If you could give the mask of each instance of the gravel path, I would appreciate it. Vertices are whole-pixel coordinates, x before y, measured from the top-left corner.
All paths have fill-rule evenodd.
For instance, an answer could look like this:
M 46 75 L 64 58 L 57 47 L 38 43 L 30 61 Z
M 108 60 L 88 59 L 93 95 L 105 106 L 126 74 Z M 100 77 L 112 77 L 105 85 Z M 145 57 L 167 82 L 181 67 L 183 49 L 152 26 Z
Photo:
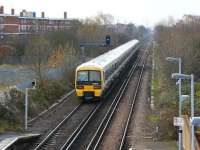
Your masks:
M 126 149 L 139 150 L 175 150 L 177 149 L 176 144 L 176 142 L 165 142 L 155 141 L 154 131 L 151 124 L 148 120 L 150 120 L 148 118 L 149 114 L 151 114 L 149 98 L 149 89 L 150 73 L 147 68 L 144 73 L 142 82 L 140 87 L 140 91 L 138 96 L 137 105 L 134 113 L 131 119 L 131 123 L 129 127 L 128 134 L 126 138 Z
M 132 78 L 124 95 L 118 106 L 117 110 L 115 113 L 113 118 L 112 119 L 111 123 L 108 128 L 100 144 L 98 149 L 101 150 L 114 150 L 119 148 L 119 143 L 121 142 L 122 134 L 126 124 L 126 119 L 127 121 L 130 105 L 131 103 L 133 98 L 136 85 L 138 78 L 138 72 L 135 72 Z

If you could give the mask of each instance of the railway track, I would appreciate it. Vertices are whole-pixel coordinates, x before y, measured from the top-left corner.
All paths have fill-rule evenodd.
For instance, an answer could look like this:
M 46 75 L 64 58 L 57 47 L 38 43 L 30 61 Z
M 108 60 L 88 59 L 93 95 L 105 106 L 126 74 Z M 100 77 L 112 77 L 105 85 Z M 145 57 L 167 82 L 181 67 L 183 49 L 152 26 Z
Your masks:
M 99 103 L 98 102 L 86 103 L 83 102 L 77 106 L 61 121 L 60 121 L 56 127 L 52 127 L 48 133 L 44 133 L 41 138 L 36 141 L 29 149 L 33 150 L 40 149 L 59 149 L 64 143 L 62 142 L 64 138 L 65 139 L 70 138 L 68 137 L 74 133 L 71 132 L 76 130 L 75 127 L 80 127 L 93 112 L 98 109 L 103 102 Z M 96 106 L 89 107 L 87 107 L 91 105 L 95 105 Z M 112 87 L 111 90 L 107 93 L 110 93 L 113 89 Z M 72 98 L 75 101 L 79 101 L 77 98 L 76 100 Z M 54 115 L 54 117 L 58 117 L 56 116 Z M 116 86 L 111 86 L 114 87 Z M 50 121 L 49 124 L 51 121 L 50 119 Z M 41 126 L 42 128 L 42 123 Z M 97 106 L 98 104 L 98 108 Z
M 136 104 L 137 97 L 139 89 L 143 74 L 145 65 L 146 63 L 147 57 L 148 59 L 148 54 L 147 53 L 145 57 L 146 57 L 143 61 L 142 67 L 141 70 L 139 77 L 139 79 L 137 83 L 135 92 L 131 105 L 129 112 L 128 118 L 126 122 L 125 129 L 124 129 L 122 138 L 120 144 L 119 150 L 122 150 L 124 147 L 125 140 L 127 133 L 131 118 L 131 117 L 133 113 L 134 108 Z
M 129 122 L 130 122 L 130 118 L 132 114 L 135 104 L 137 95 L 142 77 L 143 72 L 144 68 L 144 62 L 139 70 L 137 70 L 139 78 L 136 77 L 136 81 L 134 89 L 135 89 L 134 93 L 134 97 L 131 102 L 130 100 L 127 104 L 127 99 L 125 98 L 123 98 L 124 92 L 122 93 L 114 107 L 109 111 L 108 112 L 102 121 L 99 127 L 95 133 L 92 139 L 88 145 L 86 149 L 89 150 L 101 149 L 105 149 L 107 145 L 103 145 L 105 143 L 101 141 L 104 137 L 105 132 L 108 130 L 108 126 L 112 133 L 114 131 L 116 132 L 115 135 L 118 132 L 123 132 L 121 140 L 120 138 L 120 134 L 119 133 L 115 139 L 115 143 L 109 142 L 111 143 L 107 142 L 110 140 L 111 142 L 113 140 L 109 138 L 112 137 L 112 136 L 107 135 L 107 139 L 103 141 L 106 141 L 106 144 L 108 143 L 111 144 L 114 150 L 114 146 L 115 148 L 116 149 L 122 149 L 126 134 Z M 121 106 L 122 105 L 126 105 L 126 108 L 130 108 L 129 110 L 128 117 L 126 123 L 126 125 L 124 125 L 123 124 L 123 119 L 115 119 L 117 120 L 116 122 L 112 122 L 112 118 L 113 118 L 115 114 L 117 117 L 117 111 L 119 112 L 124 110 L 125 107 Z M 135 70 L 133 70 L 130 74 L 129 78 L 128 78 L 126 86 L 124 88 L 126 89 L 134 73 L 135 76 L 136 74 Z M 120 129 L 121 128 L 123 128 L 123 126 L 125 126 L 124 129 L 124 131 L 120 131 Z M 117 124 L 121 124 L 121 126 L 117 128 L 116 127 Z M 120 146 L 118 148 L 118 142 L 120 143 Z M 117 141 L 120 139 L 121 141 L 122 142 Z M 111 126 L 111 121 L 112 123 L 113 126 Z M 120 106 L 118 106 L 119 104 L 120 102 Z M 116 130 L 116 129 L 118 130 L 117 132 Z
M 98 103 L 88 103 L 86 104 L 82 103 L 78 105 L 59 123 L 56 127 L 52 128 L 50 132 L 44 134 L 30 149 L 38 150 L 41 149 L 78 149 L 93 149 L 98 147 L 98 144 L 101 140 L 105 131 L 107 126 L 108 126 L 111 119 L 124 93 L 132 76 L 137 69 L 140 61 L 142 57 L 138 57 L 131 69 L 127 75 L 126 80 L 123 81 L 121 87 L 118 89 L 116 89 L 116 96 L 114 96 L 109 100 L 105 99 L 105 100 Z M 82 144 L 82 140 L 86 132 L 89 131 L 88 135 L 91 137 L 87 140 L 86 144 Z M 93 125 L 91 133 L 88 129 L 95 122 L 95 128 Z M 100 120 L 94 122 L 98 118 Z
M 65 139 L 67 139 L 70 141 L 75 135 L 82 127 L 83 130 L 83 126 L 87 124 L 92 117 L 103 104 L 103 100 L 102 102 L 83 103 L 79 104 L 75 109 L 70 112 L 68 116 L 61 121 L 58 125 L 47 134 L 44 136 L 29 149 L 33 149 L 35 150 L 44 149 L 59 149 L 59 147 L 65 144 L 62 142 L 64 138 Z M 88 105 L 95 105 L 90 108 L 87 108 Z M 74 124 L 74 120 L 77 120 L 77 117 L 79 121 L 75 123 Z M 80 110 L 83 106 L 84 104 L 84 108 L 82 108 L 82 110 Z M 88 110 L 87 113 L 84 110 Z M 73 122 L 71 125 L 70 123 L 73 121 Z M 64 140 L 64 141 L 65 143 L 66 141 Z M 108 103 L 104 104 L 105 105 Z M 76 127 L 78 128 L 73 128 Z M 71 132 L 74 131 L 73 133 Z M 81 116 L 82 114 L 82 118 Z
M 97 102 L 87 103 L 85 105 L 84 101 L 83 103 L 77 105 L 71 112 L 69 112 L 65 115 L 66 117 L 60 121 L 56 123 L 53 122 L 54 119 L 50 118 L 49 119 L 49 115 L 55 118 L 55 117 L 59 117 L 55 115 L 57 111 L 61 111 L 59 110 L 55 110 L 60 108 L 61 106 L 67 108 L 65 109 L 70 109 L 65 106 L 60 105 L 59 107 L 55 107 L 55 109 L 51 109 L 52 112 L 50 114 L 50 111 L 44 115 L 41 116 L 37 118 L 37 120 L 38 122 L 38 119 L 45 120 L 45 119 L 49 121 L 47 123 L 43 123 L 46 121 L 42 121 L 42 123 L 38 123 L 37 128 L 41 128 L 40 129 L 42 133 L 42 136 L 28 148 L 32 150 L 35 149 L 58 149 L 59 145 L 63 145 L 62 140 L 63 136 L 65 138 L 67 138 L 65 135 L 65 137 L 61 134 L 64 133 L 66 133 L 65 130 L 67 130 L 67 134 L 67 135 L 71 135 L 73 130 L 75 130 L 74 126 L 78 126 L 78 122 L 80 123 L 82 118 L 83 119 L 85 116 L 89 116 L 88 112 L 85 112 L 85 110 L 92 109 L 87 107 L 88 105 L 92 105 L 96 103 Z M 42 128 L 48 124 L 58 124 L 55 126 L 51 126 L 51 129 L 45 130 L 41 129 Z M 77 98 L 75 99 L 72 97 L 69 98 L 72 99 L 77 102 L 79 102 L 79 100 Z M 116 86 L 112 86 L 111 90 L 107 93 L 110 93 L 113 89 Z M 48 117 L 48 119 L 45 118 L 46 114 Z M 55 141 L 59 144 L 56 145 L 54 141 Z M 83 106 L 82 110 L 79 109 Z M 61 129 L 64 125 L 65 128 Z M 69 123 L 73 122 L 72 124 Z M 75 120 L 75 124 L 74 121 L 74 119 Z M 69 100 L 65 101 L 66 102 Z M 72 116 L 75 115 L 77 116 Z
M 140 57 L 133 66 L 130 71 L 127 78 L 123 82 L 115 97 L 110 101 L 112 102 L 110 105 L 104 104 L 106 100 L 104 102 L 102 108 L 100 105 L 99 107 L 104 113 L 105 114 L 97 115 L 97 109 L 92 115 L 94 116 L 90 116 L 84 124 L 81 125 L 81 128 L 77 128 L 75 132 L 73 134 L 65 143 L 61 148 L 61 150 L 67 149 L 95 149 L 95 143 L 96 145 L 99 140 L 97 140 L 97 137 L 102 137 L 104 131 L 105 131 L 109 121 L 107 120 L 110 120 L 126 89 L 131 78 L 131 77 L 137 69 L 139 61 L 142 58 Z M 98 120 L 100 121 L 94 121 L 95 119 L 93 118 L 102 118 Z M 106 105 L 107 107 L 108 108 L 104 111 L 103 109 Z M 96 129 L 90 132 L 90 128 L 94 129 Z M 94 127 L 91 127 L 91 123 L 92 125 Z M 86 137 L 88 138 L 83 138 Z M 87 140 L 90 139 L 89 141 Z
M 43 111 L 33 118 L 28 121 L 28 123 L 29 125 L 44 115 L 50 111 L 54 109 L 65 101 L 68 101 L 70 96 L 75 93 L 75 90 L 74 89 L 72 90 L 68 93 L 64 95 L 64 96 L 51 106 L 47 109 Z
M 27 149 L 34 149 L 38 144 L 39 143 L 63 120 L 73 112 L 77 107 L 80 108 L 81 102 L 82 101 L 78 100 L 74 93 L 74 90 L 64 96 L 56 103 L 46 111 L 39 115 L 35 119 L 28 123 L 28 130 L 34 133 L 40 133 L 41 135 L 37 140 L 30 143 L 30 147 Z
M 129 83 L 131 79 L 133 74 L 135 74 L 135 70 L 134 69 L 131 73 L 130 71 L 130 75 L 127 82 L 125 88 L 124 86 L 124 91 L 122 92 L 115 105 L 109 110 L 104 118 L 101 123 L 99 127 L 95 133 L 95 134 L 90 142 L 87 147 L 87 150 L 96 149 L 98 148 L 99 144 L 100 144 L 105 132 L 106 132 L 107 129 L 115 113 L 118 108 L 118 106 L 121 102 L 122 104 L 122 98 L 126 89 L 127 88 Z
M 69 113 L 69 115 L 65 118 L 53 129 L 47 134 L 44 135 L 46 136 L 42 136 L 30 149 L 38 150 L 41 149 L 59 149 L 63 144 L 64 146 L 63 140 L 63 139 L 67 139 L 70 140 L 73 136 L 74 138 L 75 133 L 82 128 L 83 125 L 89 122 L 89 119 L 87 118 L 92 118 L 92 117 L 103 104 L 103 100 L 102 102 L 98 103 L 99 102 L 85 103 L 84 102 L 79 105 L 73 110 Z M 85 107 L 89 105 L 95 105 L 95 106 L 91 108 L 87 108 Z M 74 120 L 77 120 L 77 117 L 79 121 L 78 123 L 76 122 L 75 124 Z M 80 109 L 84 104 L 84 109 L 83 107 L 81 111 Z M 113 89 L 113 88 L 108 92 L 109 94 Z M 83 110 L 88 110 L 88 112 L 87 113 Z M 108 104 L 109 103 L 105 103 L 104 105 Z M 64 140 L 65 143 L 67 141 L 65 140 Z M 74 131 L 74 133 L 71 132 Z M 75 115 L 77 116 L 72 116 Z M 73 128 L 76 127 L 78 128 Z
M 68 134 L 69 135 L 73 134 L 70 132 L 74 130 L 70 123 L 77 124 L 79 127 L 84 121 L 85 123 L 86 118 L 90 116 L 94 111 L 95 110 L 99 107 L 100 104 L 86 104 L 82 103 L 80 104 L 72 110 L 70 114 L 69 114 L 55 127 L 42 141 L 38 143 L 35 144 L 38 146 L 35 146 L 34 150 L 45 149 L 55 149 L 60 148 L 58 147 L 62 144 L 61 140 L 62 142 L 61 138 L 68 138 Z M 82 119 L 78 119 L 79 121 L 76 120 L 78 114 L 83 116 L 78 118 L 84 118 Z M 86 108 L 88 111 L 84 113 L 83 113 Z M 58 138 L 58 142 L 55 143 L 54 141 L 57 141 Z M 76 121 L 74 121 L 75 119 Z

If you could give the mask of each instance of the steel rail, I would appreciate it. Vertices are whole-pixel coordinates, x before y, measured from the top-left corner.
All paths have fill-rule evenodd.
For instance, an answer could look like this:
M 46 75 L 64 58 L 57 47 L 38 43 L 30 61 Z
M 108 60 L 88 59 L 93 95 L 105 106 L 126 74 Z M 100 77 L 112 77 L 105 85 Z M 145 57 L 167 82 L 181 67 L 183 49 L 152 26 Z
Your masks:
M 95 113 L 98 109 L 101 106 L 102 102 L 98 105 L 98 108 L 97 106 L 89 112 L 87 116 L 86 116 L 75 130 L 62 147 L 61 149 L 65 149 L 65 147 L 71 147 L 69 146 L 73 144 L 72 142 L 78 137 L 78 136 L 84 128 Z M 42 149 L 42 148 L 47 146 L 44 144 L 48 143 L 48 142 L 51 138 L 59 129 L 73 114 L 78 108 L 82 104 L 79 104 L 63 121 L 54 129 L 44 138 L 42 142 L 40 142 L 36 148 L 34 150 Z M 68 96 L 72 94 L 74 92 L 72 91 Z M 71 141 L 71 144 L 70 143 Z
M 87 150 L 93 150 L 97 149 L 98 146 L 106 130 L 108 125 L 111 120 L 114 113 L 118 105 L 121 100 L 123 95 L 124 95 L 125 91 L 126 90 L 131 79 L 136 69 L 139 64 L 141 58 L 142 57 L 138 58 L 137 62 L 135 63 L 131 69 L 131 70 L 128 75 L 128 79 L 126 81 L 125 87 L 124 85 L 122 92 L 121 90 L 120 95 L 119 97 L 115 97 L 115 100 L 112 102 L 116 102 L 115 104 L 111 105 L 109 109 L 106 114 L 97 130 L 94 135 L 87 147 Z
M 126 136 L 128 129 L 130 123 L 131 117 L 132 116 L 135 105 L 136 100 L 137 98 L 140 85 L 144 70 L 144 69 L 146 62 L 147 58 L 146 60 L 145 58 L 143 65 L 142 66 L 142 70 L 141 70 L 139 79 L 137 83 L 136 91 L 133 98 L 131 106 L 129 113 L 128 118 L 126 122 L 126 124 L 123 134 L 120 144 L 119 150 L 122 150 L 124 146 Z M 146 53 L 146 59 L 148 56 Z
M 28 121 L 28 125 L 29 124 L 36 120 L 40 117 L 45 114 L 51 110 L 55 107 L 61 104 L 64 100 L 68 98 L 74 93 L 75 93 L 75 89 L 72 90 L 68 93 L 66 94 L 60 99 L 52 105 L 50 105 L 52 106 L 38 114 L 37 116 Z M 69 100 L 70 100 L 69 98 L 66 102 Z
M 85 118 L 82 122 L 77 128 L 74 132 L 67 140 L 63 146 L 62 146 L 60 150 L 69 150 L 83 130 L 87 125 L 92 118 L 95 114 L 96 112 L 101 106 L 103 102 L 101 102 L 101 103 L 98 107 L 97 109 L 96 109 L 92 112 L 91 113 L 89 116 L 85 117 Z M 121 91 L 125 88 L 122 88 L 126 85 L 126 81 L 128 80 L 124 80 L 117 94 L 114 99 L 114 100 L 111 105 L 115 105 L 114 104 L 119 96 L 120 96 Z M 133 70 L 131 69 L 136 68 L 135 65 L 130 69 Z
M 80 124 L 74 132 L 67 140 L 63 146 L 62 146 L 60 150 L 66 150 L 70 149 L 72 145 L 81 133 L 83 130 L 87 125 L 94 115 L 96 112 L 98 108 L 99 110 L 100 106 L 104 103 L 102 101 L 101 103 L 97 109 L 93 111 L 86 117 L 85 118 Z M 120 91 L 121 90 L 123 86 L 121 86 L 121 87 L 117 95 L 119 95 Z M 124 81 L 122 85 L 124 85 L 125 83 L 125 81 Z
M 60 150 L 64 150 L 64 149 L 66 150 L 70 148 L 75 140 L 76 140 L 82 131 L 87 125 L 88 123 L 92 118 L 97 111 L 100 107 L 102 104 L 102 102 L 100 103 L 89 112 L 87 116 L 83 119 L 79 125 L 67 140 L 60 149 Z
M 81 102 L 80 104 L 73 109 L 59 124 L 44 138 L 38 145 L 34 150 L 38 150 L 42 148 L 47 142 L 48 144 L 49 139 L 54 135 L 55 135 L 56 132 L 62 127 L 65 122 L 66 124 L 66 122 L 78 109 L 82 104 Z

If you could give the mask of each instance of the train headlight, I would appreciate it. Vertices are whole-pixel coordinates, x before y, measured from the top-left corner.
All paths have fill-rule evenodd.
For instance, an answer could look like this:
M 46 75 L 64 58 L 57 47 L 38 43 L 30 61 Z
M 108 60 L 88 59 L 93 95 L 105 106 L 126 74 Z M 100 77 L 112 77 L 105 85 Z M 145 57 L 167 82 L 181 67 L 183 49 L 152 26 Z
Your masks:
M 94 85 L 94 87 L 92 88 L 97 89 L 101 89 L 101 85 Z
M 84 89 L 84 86 L 82 85 L 77 85 L 76 88 L 79 89 Z

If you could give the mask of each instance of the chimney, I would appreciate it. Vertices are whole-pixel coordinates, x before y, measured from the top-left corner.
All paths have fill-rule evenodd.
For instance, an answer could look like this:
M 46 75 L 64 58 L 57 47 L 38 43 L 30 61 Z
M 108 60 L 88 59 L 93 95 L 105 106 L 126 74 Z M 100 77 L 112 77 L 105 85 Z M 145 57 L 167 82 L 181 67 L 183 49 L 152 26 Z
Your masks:
M 36 16 L 36 12 L 33 12 L 33 16 L 35 19 Z
M 20 12 L 20 17 L 23 17 L 23 12 Z
M 42 19 L 43 18 L 45 17 L 45 13 L 43 11 L 41 14 Z
M 2 6 L 0 6 L 0 14 L 4 14 L 4 7 Z
M 11 9 L 11 15 L 14 15 L 15 14 L 15 10 L 13 9 Z
M 67 19 L 67 12 L 64 12 L 64 19 Z

